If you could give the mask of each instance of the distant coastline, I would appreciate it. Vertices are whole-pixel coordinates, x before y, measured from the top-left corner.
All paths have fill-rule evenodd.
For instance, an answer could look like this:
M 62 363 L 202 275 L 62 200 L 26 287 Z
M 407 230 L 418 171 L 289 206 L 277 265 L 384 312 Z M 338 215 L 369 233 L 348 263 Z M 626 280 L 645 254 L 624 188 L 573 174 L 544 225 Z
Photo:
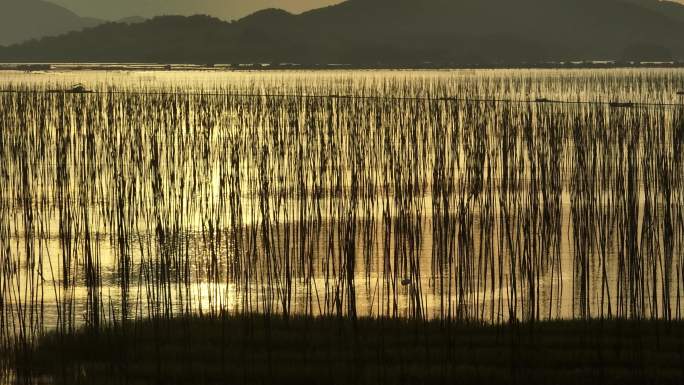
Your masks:
M 67 63 L 63 62 L 39 63 L 12 63 L 0 61 L 0 71 L 16 71 L 31 72 L 54 71 L 262 71 L 285 70 L 457 70 L 480 69 L 608 69 L 631 68 L 684 68 L 684 62 L 663 62 L 579 61 L 539 63 L 486 64 L 456 65 L 426 63 L 411 65 L 367 65 L 345 64 L 305 64 L 283 63 L 279 64 L 263 63 L 228 64 L 199 64 L 177 63 L 172 64 L 158 63 Z

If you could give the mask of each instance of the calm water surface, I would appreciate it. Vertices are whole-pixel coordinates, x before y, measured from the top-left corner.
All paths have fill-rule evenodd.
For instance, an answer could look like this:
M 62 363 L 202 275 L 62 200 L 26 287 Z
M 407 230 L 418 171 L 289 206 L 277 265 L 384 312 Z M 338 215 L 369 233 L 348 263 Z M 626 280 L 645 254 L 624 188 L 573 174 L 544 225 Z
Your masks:
M 52 329 L 105 324 L 126 319 L 190 314 L 251 313 L 447 318 L 502 322 L 512 319 L 563 319 L 605 316 L 679 318 L 682 310 L 684 237 L 681 145 L 684 140 L 681 100 L 675 93 L 684 85 L 684 70 L 505 70 L 489 71 L 190 72 L 52 72 L 41 74 L 2 73 L 0 101 L 0 185 L 0 257 L 2 264 L 0 322 L 4 342 Z M 525 103 L 542 97 L 552 100 L 591 102 L 627 101 L 657 105 L 618 109 L 605 104 Z M 58 92 L 80 82 L 96 93 L 76 94 Z M 458 101 L 452 98 L 507 99 L 516 102 Z

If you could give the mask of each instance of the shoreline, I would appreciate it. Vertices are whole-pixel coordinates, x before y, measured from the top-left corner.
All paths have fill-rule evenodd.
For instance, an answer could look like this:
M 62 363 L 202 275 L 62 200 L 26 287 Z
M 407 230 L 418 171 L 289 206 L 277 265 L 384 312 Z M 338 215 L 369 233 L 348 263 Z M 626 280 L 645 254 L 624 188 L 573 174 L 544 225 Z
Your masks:
M 448 383 L 471 384 L 503 383 L 550 384 L 600 383 L 604 384 L 679 383 L 684 379 L 684 322 L 623 320 L 553 321 L 492 325 L 397 319 L 369 319 L 290 317 L 254 315 L 241 317 L 210 318 L 202 317 L 132 321 L 125 326 L 107 327 L 95 332 L 82 329 L 65 337 L 54 333 L 38 339 L 36 350 L 15 366 L 18 373 L 52 377 L 55 383 L 111 384 L 118 383 L 143 384 L 217 384 L 221 383 L 262 384 L 302 383 L 351 384 Z
M 159 63 L 127 62 L 117 63 L 100 62 L 86 63 L 65 61 L 61 62 L 22 62 L 0 61 L 0 72 L 18 71 L 22 72 L 79 71 L 167 71 L 171 72 L 186 71 L 243 72 L 298 71 L 443 71 L 476 70 L 567 70 L 634 69 L 684 69 L 684 62 L 654 62 L 632 63 L 625 62 L 597 63 L 586 62 L 576 63 L 537 63 L 478 65 L 431 65 L 425 64 L 388 66 L 384 65 L 365 65 L 315 64 L 311 65 L 303 64 L 299 65 L 287 64 L 261 64 L 257 63 L 241 64 Z

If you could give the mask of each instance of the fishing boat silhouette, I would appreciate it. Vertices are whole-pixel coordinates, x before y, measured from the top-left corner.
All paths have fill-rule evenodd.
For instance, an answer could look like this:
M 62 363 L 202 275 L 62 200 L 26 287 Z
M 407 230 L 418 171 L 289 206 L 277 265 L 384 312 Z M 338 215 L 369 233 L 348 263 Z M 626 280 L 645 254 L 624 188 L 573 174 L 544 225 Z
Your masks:
M 47 91 L 47 92 L 52 93 L 74 93 L 81 94 L 88 93 L 92 93 L 95 91 L 89 90 L 83 84 L 79 83 L 77 83 L 66 89 L 52 89 Z

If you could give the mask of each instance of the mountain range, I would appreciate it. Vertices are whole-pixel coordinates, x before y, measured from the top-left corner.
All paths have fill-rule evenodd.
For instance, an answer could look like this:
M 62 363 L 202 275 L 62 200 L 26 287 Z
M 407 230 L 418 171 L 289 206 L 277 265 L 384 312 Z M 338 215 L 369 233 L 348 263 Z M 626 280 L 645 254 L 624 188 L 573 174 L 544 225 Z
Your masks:
M 649 61 L 684 60 L 684 6 L 678 3 L 654 0 L 350 0 L 343 3 L 295 15 L 278 9 L 267 9 L 230 23 L 210 16 L 164 16 L 138 23 L 105 23 L 84 30 L 27 42 L 0 49 L 0 61 L 52 61 L 191 63 L 294 63 L 307 64 L 340 63 L 369 66 L 410 66 L 427 62 L 445 66 L 476 65 L 506 65 L 574 60 L 630 60 Z
M 0 45 L 7 45 L 21 42 L 32 39 L 40 38 L 95 26 L 101 23 L 101 20 L 90 18 L 83 18 L 64 8 L 49 2 L 36 0 L 0 0 L 0 6 L 2 10 L 0 14 Z
M 71 10 L 80 15 L 85 15 L 102 19 L 117 20 L 132 15 L 137 15 L 149 18 L 161 15 L 180 15 L 187 16 L 199 14 L 211 15 L 224 20 L 236 20 L 262 9 L 277 7 L 295 13 L 299 13 L 309 10 L 341 2 L 341 0 L 114 0 L 48 0 Z
M 68 32 L 81 30 L 103 24 L 105 20 L 94 18 L 82 17 L 67 9 L 51 2 L 40 0 L 0 0 L 0 45 L 10 45 L 50 36 L 60 35 Z M 120 21 L 128 23 L 141 22 L 145 20 L 138 17 L 131 17 Z

